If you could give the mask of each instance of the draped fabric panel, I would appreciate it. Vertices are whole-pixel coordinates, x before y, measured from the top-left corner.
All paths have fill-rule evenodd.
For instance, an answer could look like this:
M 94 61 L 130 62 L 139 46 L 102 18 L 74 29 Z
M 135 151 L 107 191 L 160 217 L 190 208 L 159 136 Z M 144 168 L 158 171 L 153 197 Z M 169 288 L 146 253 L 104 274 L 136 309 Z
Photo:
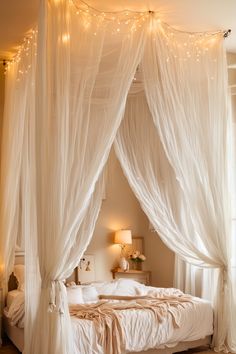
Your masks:
M 36 202 L 37 228 L 36 239 L 41 282 L 38 306 L 36 310 L 30 304 L 33 299 L 28 298 L 27 304 L 31 310 L 31 320 L 34 324 L 34 335 L 27 339 L 26 353 L 70 354 L 74 353 L 73 337 L 67 303 L 66 290 L 62 280 L 70 275 L 82 256 L 92 236 L 102 199 L 102 180 L 99 179 L 123 115 L 127 93 L 137 66 L 140 61 L 144 45 L 144 26 L 133 29 L 134 21 L 124 25 L 117 32 L 117 24 L 110 21 L 101 22 L 102 18 L 93 16 L 84 12 L 79 13 L 71 2 L 66 0 L 56 1 L 42 2 L 39 26 L 36 83 L 36 124 L 35 128 L 36 150 L 36 184 L 37 197 Z M 28 277 L 28 288 L 30 288 L 30 277 Z M 34 245 L 31 241 L 27 246 Z M 110 46 L 111 39 L 114 45 Z
M 34 88 L 35 79 L 33 66 L 35 62 L 36 47 L 33 45 L 36 34 L 34 30 L 30 35 L 28 40 L 24 44 L 20 52 L 13 62 L 8 64 L 6 73 L 5 98 L 2 139 L 1 146 L 1 166 L 0 189 L 0 263 L 1 267 L 0 272 L 0 277 L 3 282 L 2 287 L 7 291 L 8 278 L 13 269 L 16 244 L 22 231 L 17 227 L 21 224 L 21 220 L 24 212 L 22 205 L 20 205 L 20 190 L 23 188 L 21 175 L 22 173 L 22 160 L 25 135 L 25 125 L 32 113 L 28 102 L 34 102 L 35 95 Z
M 230 203 L 228 185 L 228 167 L 227 132 L 229 121 L 227 117 L 227 75 L 226 56 L 221 35 L 197 35 L 193 36 L 174 32 L 169 34 L 162 28 L 156 28 L 156 24 L 152 22 L 152 34 L 148 39 L 143 60 L 143 70 L 145 90 L 149 107 L 160 136 L 165 152 L 178 180 L 185 200 L 188 206 L 189 217 L 193 226 L 193 232 L 192 236 L 198 249 L 221 268 L 218 284 L 217 295 L 214 300 L 217 311 L 214 334 L 214 345 L 218 350 L 233 349 L 230 340 L 228 314 L 232 305 L 232 286 L 230 270 Z
M 184 291 L 194 295 L 202 297 L 210 301 L 214 300 L 216 290 L 216 286 L 219 275 L 219 270 L 213 269 L 210 270 L 206 269 L 201 269 L 183 261 L 176 255 L 174 285 Z M 236 304 L 235 288 L 236 280 L 236 235 L 235 221 L 236 211 L 235 205 L 236 197 L 236 187 L 235 183 L 236 179 L 236 146 L 235 142 L 236 132 L 236 126 L 233 118 L 234 114 L 234 111 L 229 110 L 229 115 L 232 123 L 229 127 L 228 132 L 228 139 L 230 155 L 229 164 L 229 175 L 231 196 L 232 214 L 231 252 L 231 266 L 230 270 L 232 273 L 233 295 L 233 304 Z M 236 306 L 233 305 L 228 316 L 231 322 L 231 330 L 229 333 L 230 337 L 230 343 L 233 343 L 232 347 L 234 348 L 236 343 L 236 331 L 234 323 L 236 316 Z M 230 94 L 228 99 L 231 100 Z
M 227 314 L 233 306 L 231 277 L 228 271 L 230 230 L 227 178 L 227 151 L 226 147 L 227 131 L 227 121 L 224 85 L 226 74 L 221 39 L 218 35 L 204 38 L 204 54 L 195 53 L 194 48 L 200 39 L 177 33 L 171 36 L 174 45 L 167 41 L 167 35 L 165 26 L 152 27 L 152 24 L 141 65 L 147 102 L 143 94 L 131 95 L 127 103 L 125 118 L 117 135 L 116 142 L 116 151 L 129 182 L 143 209 L 167 246 L 189 263 L 208 268 L 219 268 L 218 284 L 215 292 L 214 305 L 216 312 L 215 321 L 214 344 L 217 350 L 229 349 L 234 350 L 234 345 L 230 338 L 232 327 Z M 186 51 L 191 51 L 194 58 L 186 56 Z M 214 79 L 218 82 L 219 93 L 215 88 Z M 142 127 L 138 124 L 142 116 Z M 186 59 L 185 69 L 181 66 Z M 152 116 L 157 129 L 151 121 Z M 196 67 L 203 61 L 201 68 Z M 202 96 L 202 89 L 207 99 Z M 173 60 L 172 65 L 166 64 Z

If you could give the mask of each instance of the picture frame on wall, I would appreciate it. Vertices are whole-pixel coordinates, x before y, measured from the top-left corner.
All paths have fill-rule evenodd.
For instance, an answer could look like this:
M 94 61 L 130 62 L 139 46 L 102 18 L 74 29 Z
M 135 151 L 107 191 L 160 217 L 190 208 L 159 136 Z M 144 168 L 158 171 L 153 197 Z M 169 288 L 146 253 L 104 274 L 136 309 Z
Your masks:
M 126 255 L 128 258 L 128 256 L 136 251 L 138 251 L 142 254 L 146 253 L 145 252 L 144 247 L 144 237 L 140 236 L 135 236 L 133 237 L 132 238 L 132 244 L 128 245 L 126 245 L 125 250 Z
M 85 254 L 81 259 L 78 266 L 76 267 L 75 271 L 76 279 L 76 283 L 79 284 L 84 284 L 94 282 L 96 279 L 95 257 L 95 256 L 91 254 Z

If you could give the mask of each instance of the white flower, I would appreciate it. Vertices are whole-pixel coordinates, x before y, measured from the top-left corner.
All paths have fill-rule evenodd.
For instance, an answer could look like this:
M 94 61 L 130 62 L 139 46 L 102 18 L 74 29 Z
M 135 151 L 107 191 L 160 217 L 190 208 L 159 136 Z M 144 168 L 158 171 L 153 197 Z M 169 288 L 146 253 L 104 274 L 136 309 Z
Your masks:
M 136 262 L 142 262 L 146 260 L 146 257 L 142 254 L 140 253 L 142 252 L 135 250 L 137 251 L 133 252 L 130 256 L 130 259 Z
M 139 251 L 135 251 L 131 256 L 132 259 L 135 259 L 139 257 L 140 253 Z
M 146 257 L 142 254 L 139 255 L 140 260 L 145 261 L 146 259 Z

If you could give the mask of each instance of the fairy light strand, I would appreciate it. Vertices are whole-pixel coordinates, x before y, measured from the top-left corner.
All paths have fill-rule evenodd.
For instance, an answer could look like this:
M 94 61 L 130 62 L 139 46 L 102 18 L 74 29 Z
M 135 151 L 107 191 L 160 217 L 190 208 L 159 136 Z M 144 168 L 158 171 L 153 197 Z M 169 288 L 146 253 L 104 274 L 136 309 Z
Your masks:
M 97 16 L 103 16 L 105 20 L 115 21 L 116 20 L 117 22 L 117 18 L 112 17 L 114 18 L 109 17 L 109 18 L 105 15 L 111 15 L 115 16 L 120 15 L 129 15 L 136 14 L 137 17 L 133 17 L 134 21 L 138 17 L 140 17 L 150 15 L 158 16 L 157 20 L 167 27 L 171 30 L 179 33 L 197 35 L 203 35 L 207 33 L 209 35 L 213 35 L 222 34 L 224 38 L 227 38 L 231 33 L 231 29 L 226 30 L 208 31 L 189 31 L 177 29 L 176 28 L 161 20 L 160 19 L 160 13 L 156 11 L 151 10 L 143 11 L 139 11 L 127 9 L 122 10 L 118 11 L 108 11 L 100 10 L 90 5 L 85 1 L 83 0 L 79 0 L 79 1 L 82 5 L 86 7 L 86 9 L 85 9 L 81 6 L 80 6 L 76 0 L 70 0 L 71 2 L 77 10 L 77 11 L 81 11 L 87 13 L 87 15 L 90 11 L 90 15 L 93 16 L 92 13 L 97 13 Z M 123 19 L 119 19 L 120 22 Z
M 203 48 L 203 46 L 212 36 L 223 35 L 224 38 L 227 38 L 231 32 L 231 30 L 223 31 L 193 32 L 180 30 L 173 27 L 160 19 L 160 13 L 149 10 L 150 11 L 137 11 L 126 9 L 119 11 L 102 11 L 90 5 L 85 0 L 70 0 L 70 4 L 72 4 L 77 15 L 83 14 L 87 19 L 85 26 L 89 27 L 92 22 L 92 18 L 98 17 L 97 30 L 95 29 L 93 33 L 96 37 L 99 27 L 104 20 L 116 23 L 116 27 L 111 34 L 119 34 L 121 32 L 121 24 L 130 25 L 129 31 L 132 32 L 137 31 L 138 27 L 142 27 L 142 23 L 151 17 L 153 20 L 154 25 L 162 30 L 162 34 L 165 39 L 165 43 L 167 48 L 170 46 L 169 51 L 173 58 L 186 61 L 192 57 L 195 56 L 197 62 L 199 62 L 201 57 L 208 51 L 208 47 Z M 30 47 L 32 45 L 36 47 L 37 30 L 32 28 L 30 34 L 26 35 L 22 44 L 17 53 L 12 59 L 6 60 L 5 71 L 9 70 L 9 69 L 13 63 L 19 63 L 23 56 L 28 56 Z M 69 34 L 62 35 L 62 43 L 66 44 L 71 39 Z M 23 70 L 19 68 L 18 73 L 20 76 L 28 72 L 28 69 Z M 176 36 L 181 36 L 181 34 L 187 36 L 181 44 L 180 38 L 177 39 Z M 181 48 L 184 49 L 184 57 L 180 59 L 180 53 L 178 53 Z M 166 59 L 167 64 L 171 61 L 169 54 Z M 175 47 L 176 53 L 172 53 Z M 201 46 L 202 51 L 198 50 Z

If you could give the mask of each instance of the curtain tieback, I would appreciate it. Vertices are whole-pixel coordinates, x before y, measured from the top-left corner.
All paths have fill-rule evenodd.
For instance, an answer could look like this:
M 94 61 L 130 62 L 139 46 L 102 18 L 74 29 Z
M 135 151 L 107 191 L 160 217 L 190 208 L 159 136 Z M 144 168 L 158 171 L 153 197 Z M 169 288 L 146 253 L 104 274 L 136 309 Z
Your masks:
M 228 267 L 224 265 L 224 266 L 221 267 L 222 275 L 223 289 L 223 291 L 228 282 Z
M 66 294 L 65 291 L 65 286 L 62 280 L 51 280 L 49 281 L 42 281 L 42 289 L 48 289 L 49 291 L 49 301 L 48 312 L 59 312 L 60 315 L 64 314 L 64 307 Z

